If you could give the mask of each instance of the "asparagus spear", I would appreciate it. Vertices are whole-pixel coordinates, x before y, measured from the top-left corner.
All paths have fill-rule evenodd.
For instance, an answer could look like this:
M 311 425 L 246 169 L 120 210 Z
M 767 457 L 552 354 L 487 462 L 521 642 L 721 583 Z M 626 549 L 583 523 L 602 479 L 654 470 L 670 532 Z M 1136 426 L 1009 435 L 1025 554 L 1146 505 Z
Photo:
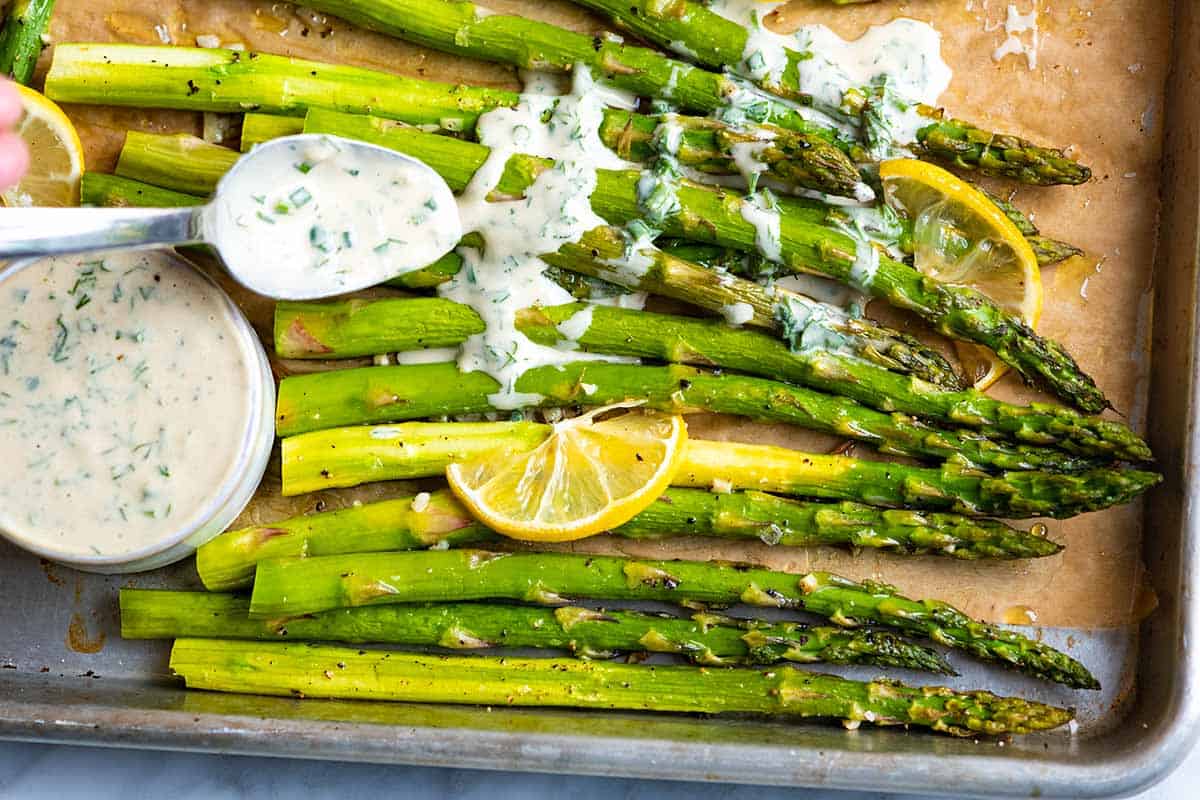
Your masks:
M 29 84 L 33 76 L 39 56 L 43 48 L 43 37 L 47 31 L 56 0 L 15 0 L 0 31 L 0 76 L 9 77 L 21 84 Z
M 130 179 L 147 182 L 180 192 L 200 196 L 210 194 L 217 182 L 237 161 L 239 154 L 229 148 L 207 142 L 197 137 L 183 133 L 171 135 L 152 134 L 128 130 L 115 170 L 116 175 Z
M 62 101 L 230 112 L 255 111 L 297 116 L 310 106 L 373 114 L 444 132 L 472 132 L 481 113 L 517 104 L 520 95 L 509 91 L 438 83 L 370 70 L 239 51 L 150 46 L 73 44 L 57 47 L 46 87 L 48 96 Z M 861 188 L 858 171 L 844 153 L 821 137 L 773 126 L 737 130 L 719 121 L 675 115 L 671 120 L 682 132 L 677 158 L 692 169 L 717 174 L 739 174 L 735 159 L 740 145 L 754 143 L 746 152 L 776 180 L 836 195 L 854 196 Z M 599 133 L 605 144 L 629 160 L 648 160 L 656 154 L 652 142 L 661 118 L 610 108 L 605 110 Z
M 937 282 L 905 263 L 879 254 L 865 273 L 858 262 L 858 247 L 869 247 L 836 228 L 836 210 L 792 198 L 779 200 L 778 250 L 781 266 L 790 271 L 811 271 L 845 283 L 926 318 L 944 335 L 989 346 L 1004 361 L 1028 379 L 1039 383 L 1083 410 L 1097 412 L 1109 407 L 1106 398 L 1060 344 L 1039 336 L 1025 322 L 1002 309 L 974 289 Z M 315 109 L 308 114 L 305 131 L 352 136 L 419 157 L 442 175 L 455 190 L 461 189 L 486 159 L 491 149 L 481 145 L 433 136 L 385 122 Z M 664 218 L 665 234 L 752 252 L 757 250 L 760 231 L 750 220 L 763 212 L 752 200 L 714 188 L 684 182 L 678 189 L 679 210 Z M 597 187 L 590 197 L 595 211 L 611 223 L 619 226 L 639 218 L 638 173 L 597 169 Z M 550 161 L 519 154 L 510 158 L 496 191 L 517 198 Z
M 117 176 L 93 172 L 84 172 L 81 183 L 81 206 L 158 207 L 179 207 L 203 204 L 205 199 L 142 182 Z
M 697 0 L 673 0 L 669 4 L 654 0 L 574 0 L 579 4 L 604 13 L 620 26 L 660 46 L 680 52 L 704 66 L 716 69 L 727 68 L 760 86 L 763 90 L 807 104 L 813 100 L 801 92 L 800 74 L 811 55 L 797 49 L 783 47 L 780 53 L 788 63 L 777 76 L 768 69 L 756 69 L 748 63 L 756 54 L 748 51 L 752 32 L 738 22 L 726 18 Z M 1038 146 L 1014 136 L 987 131 L 961 120 L 943 118 L 939 110 L 924 105 L 916 108 L 929 122 L 916 132 L 916 142 L 897 142 L 912 147 L 922 156 L 986 174 L 1007 177 L 1031 184 L 1078 184 L 1090 179 L 1090 170 L 1064 155 L 1061 150 Z M 869 105 L 887 99 L 866 95 L 864 113 L 870 113 Z M 757 58 L 762 61 L 765 54 L 758 51 Z
M 333 359 L 454 346 L 485 330 L 485 323 L 470 306 L 439 298 L 375 298 L 313 303 L 280 301 L 276 304 L 274 319 L 274 339 L 276 354 L 286 358 Z
M 609 658 L 620 653 L 659 652 L 681 654 L 695 663 L 708 665 L 798 663 L 869 664 L 955 674 L 936 652 L 887 632 L 867 629 L 853 631 L 788 622 L 774 623 L 697 613 L 688 620 L 664 614 L 568 607 L 550 609 L 494 604 L 456 603 L 421 605 L 401 605 L 344 609 L 290 619 L 249 619 L 249 599 L 238 595 L 122 588 L 120 593 L 121 633 L 127 639 L 207 637 L 227 639 L 300 640 L 400 644 L 465 649 L 520 647 L 565 650 L 580 658 Z
M 720 494 L 690 489 L 670 489 L 653 505 L 610 533 L 630 539 L 660 540 L 686 535 L 766 542 L 777 546 L 807 546 L 824 545 L 876 548 L 907 555 L 932 554 L 962 559 L 1045 557 L 1059 552 L 1061 547 L 1044 537 L 1044 526 L 1028 533 L 991 520 L 976 520 L 952 514 L 880 509 L 850 502 L 835 503 L 803 502 L 752 491 Z M 224 533 L 198 548 L 196 566 L 205 587 L 214 592 L 250 586 L 257 562 L 270 558 L 299 557 L 454 546 L 504 540 L 475 521 L 448 489 L 429 493 L 308 515 Z
M 274 139 L 303 132 L 303 118 L 282 116 L 262 113 L 248 113 L 243 116 L 240 144 L 240 151 L 244 153 L 249 151 L 255 145 Z
M 786 423 L 868 443 L 885 453 L 946 461 L 965 468 L 1034 469 L 1069 472 L 1095 466 L 1095 461 L 1052 449 L 991 440 L 975 432 L 936 428 L 911 417 L 877 411 L 847 399 L 776 381 L 732 374 L 717 375 L 695 368 L 680 366 L 643 366 L 589 361 L 529 369 L 517 379 L 518 392 L 542 396 L 540 406 L 606 405 L 638 399 L 648 408 L 681 413 L 704 411 L 738 415 L 761 421 Z M 319 372 L 284 379 L 277 402 L 277 430 L 283 435 L 354 423 L 396 421 L 438 415 L 457 416 L 491 409 L 487 399 L 499 389 L 487 374 L 475 373 L 459 378 L 458 385 L 492 382 L 484 394 L 455 396 L 449 405 L 430 412 L 430 402 L 446 393 L 440 386 L 427 393 L 418 379 L 439 373 L 434 368 L 416 372 L 405 365 Z M 403 387 L 390 395 L 379 393 L 383 386 Z M 397 398 L 415 396 L 416 402 L 401 402 Z
M 973 620 L 947 604 L 934 600 L 910 600 L 885 584 L 857 583 L 825 573 L 791 574 L 750 565 L 692 561 L 657 561 L 559 553 L 499 553 L 477 550 L 367 554 L 263 561 L 258 565 L 250 607 L 251 617 L 299 615 L 346 607 L 445 600 L 508 599 L 548 605 L 566 604 L 570 598 L 731 605 L 737 603 L 815 613 L 845 627 L 873 623 L 922 635 L 985 660 L 996 661 L 1041 678 L 1083 688 L 1098 688 L 1098 683 L 1085 667 L 1064 653 L 1014 632 Z
M 1016 698 L 998 697 L 987 692 L 956 692 L 942 688 L 912 688 L 888 681 L 860 682 L 783 667 L 767 670 L 641 665 L 569 660 L 417 655 L 397 652 L 368 652 L 333 646 L 192 639 L 180 639 L 172 647 L 171 668 L 192 688 L 258 694 L 492 705 L 551 706 L 705 713 L 738 712 L 784 717 L 830 717 L 881 724 L 916 725 L 954 735 L 1026 733 L 1065 725 L 1074 712 Z
M 1140 461 L 1151 458 L 1149 447 L 1132 431 L 1119 423 L 1081 416 L 1068 409 L 1044 405 L 1016 406 L 992 399 L 974 389 L 951 393 L 884 370 L 852 354 L 839 352 L 841 338 L 853 332 L 851 320 L 838 327 L 818 318 L 797 331 L 803 347 L 794 351 L 769 336 L 707 320 L 612 307 L 574 304 L 526 309 L 517 314 L 517 328 L 538 343 L 553 346 L 566 339 L 558 327 L 579 314 L 586 315 L 587 327 L 571 325 L 572 339 L 581 350 L 725 368 L 810 386 L 850 398 L 877 410 L 925 416 L 944 424 L 977 428 L 986 437 L 1055 446 L 1074 455 Z M 279 303 L 276 308 L 274 345 L 278 354 L 291 358 L 342 358 L 456 344 L 482 325 L 473 313 L 447 301 L 382 298 L 328 303 Z M 328 416 L 328 410 L 299 399 L 328 424 L 388 420 L 391 412 L 376 404 L 380 417 Z M 299 412 L 291 399 L 294 382 L 288 378 L 281 387 L 280 409 L 292 419 Z M 308 425 L 281 421 L 282 434 L 304 432 Z M 334 378 L 310 378 L 299 381 L 325 382 L 352 381 L 350 374 Z M 588 402 L 590 398 L 559 394 L 556 399 Z M 419 382 L 396 378 L 393 384 L 417 386 Z M 338 404 L 331 393 L 323 395 L 326 403 Z
M 1133 470 L 1096 469 L 1074 474 L 1056 474 L 1037 471 L 1010 471 L 990 475 L 948 464 L 936 468 L 801 452 L 779 447 L 690 439 L 672 485 L 703 488 L 748 489 L 803 497 L 860 502 L 881 507 L 944 510 L 972 516 L 992 516 L 1012 519 L 1038 517 L 1062 518 L 1127 502 L 1162 480 L 1159 474 Z M 282 443 L 282 493 L 288 495 L 386 480 L 410 479 L 439 476 L 448 464 L 477 458 L 497 450 L 511 454 L 529 451 L 547 437 L 551 427 L 528 422 L 511 423 L 408 423 L 385 426 L 356 426 L 323 430 L 285 438 Z

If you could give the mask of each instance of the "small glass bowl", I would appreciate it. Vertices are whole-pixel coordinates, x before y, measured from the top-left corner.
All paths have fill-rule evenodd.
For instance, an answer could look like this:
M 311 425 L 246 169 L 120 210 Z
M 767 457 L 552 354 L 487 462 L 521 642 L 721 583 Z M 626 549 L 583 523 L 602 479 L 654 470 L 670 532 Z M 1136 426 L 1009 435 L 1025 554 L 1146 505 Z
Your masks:
M 84 554 L 59 550 L 41 539 L 11 527 L 0 527 L 0 536 L 36 555 L 81 571 L 106 574 L 117 574 L 147 571 L 176 562 L 194 553 L 197 548 L 226 529 L 248 504 L 264 475 L 274 440 L 275 383 L 266 353 L 257 335 L 241 310 L 227 293 L 208 275 L 180 255 L 167 251 L 171 257 L 198 274 L 214 288 L 227 306 L 237 338 L 234 344 L 242 349 L 249 373 L 250 411 L 239 447 L 237 460 L 220 485 L 213 488 L 210 498 L 190 524 L 169 530 L 158 540 L 141 548 L 114 555 Z M 40 260 L 34 258 L 18 260 L 0 268 L 0 281 Z

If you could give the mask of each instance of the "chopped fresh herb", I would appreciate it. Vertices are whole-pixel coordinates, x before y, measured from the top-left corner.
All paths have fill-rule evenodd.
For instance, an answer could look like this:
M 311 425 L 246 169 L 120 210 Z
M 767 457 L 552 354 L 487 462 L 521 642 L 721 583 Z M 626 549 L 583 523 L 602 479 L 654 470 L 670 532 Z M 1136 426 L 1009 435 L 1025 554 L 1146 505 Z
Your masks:
M 275 221 L 261 211 L 257 211 L 256 215 L 259 219 L 272 225 L 276 224 Z
M 60 314 L 55 321 L 58 329 L 54 343 L 51 350 L 51 357 L 54 362 L 63 362 L 69 357 L 68 346 L 70 332 Z
M 294 208 L 300 208 L 308 204 L 312 200 L 312 196 L 308 190 L 303 186 L 290 193 L 289 198 Z
M 310 162 L 302 161 L 295 164 L 294 167 L 296 170 L 303 174 L 307 174 L 313 169 L 313 165 Z

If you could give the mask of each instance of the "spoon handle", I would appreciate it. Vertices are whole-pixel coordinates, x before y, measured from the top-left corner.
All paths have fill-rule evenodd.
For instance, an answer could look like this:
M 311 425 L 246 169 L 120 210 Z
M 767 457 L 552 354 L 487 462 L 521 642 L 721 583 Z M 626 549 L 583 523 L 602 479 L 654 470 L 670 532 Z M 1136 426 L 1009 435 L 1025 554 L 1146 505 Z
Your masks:
M 97 250 L 194 243 L 202 241 L 201 212 L 204 206 L 175 209 L 106 208 L 0 208 L 0 258 L 61 254 Z

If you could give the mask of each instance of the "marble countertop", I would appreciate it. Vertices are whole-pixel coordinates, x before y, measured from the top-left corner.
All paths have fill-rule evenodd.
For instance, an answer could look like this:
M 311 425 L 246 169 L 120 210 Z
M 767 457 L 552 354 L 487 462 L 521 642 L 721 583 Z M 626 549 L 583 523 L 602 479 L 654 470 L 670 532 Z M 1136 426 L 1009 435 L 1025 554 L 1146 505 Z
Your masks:
M 119 750 L 0 741 L 0 800 L 163 800 L 221 800 L 225 798 L 314 798 L 335 796 L 340 800 L 377 800 L 383 792 L 410 800 L 453 798 L 488 800 L 515 800 L 532 797 L 568 797 L 572 800 L 781 800 L 803 796 L 805 800 L 933 800 L 915 796 L 872 793 L 777 789 L 756 787 L 429 768 L 384 766 L 266 758 Z M 1196 784 L 1200 783 L 1200 752 L 1197 748 L 1176 772 L 1162 783 L 1137 796 L 1139 800 L 1191 800 L 1197 796 Z

